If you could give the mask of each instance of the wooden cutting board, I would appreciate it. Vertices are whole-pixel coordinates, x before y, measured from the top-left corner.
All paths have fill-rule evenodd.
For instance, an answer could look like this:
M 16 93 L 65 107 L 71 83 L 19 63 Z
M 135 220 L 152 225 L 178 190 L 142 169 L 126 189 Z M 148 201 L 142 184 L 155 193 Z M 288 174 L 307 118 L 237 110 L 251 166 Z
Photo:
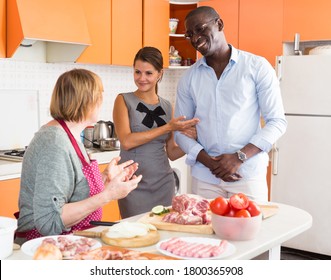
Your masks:
M 263 220 L 264 219 L 268 218 L 274 215 L 279 211 L 279 207 L 277 205 L 273 205 L 271 204 L 269 205 L 259 205 L 261 209 L 262 213 Z
M 166 222 L 163 222 L 162 219 L 164 215 L 151 215 L 151 213 L 148 213 L 141 218 L 137 221 L 141 222 L 153 224 L 157 229 L 162 230 L 174 231 L 194 233 L 205 234 L 213 234 L 214 232 L 211 224 L 207 225 L 185 225 Z M 263 219 L 266 219 L 274 215 L 278 212 L 279 209 L 277 205 L 273 205 L 272 204 L 268 205 L 259 205 L 261 209 Z
M 105 230 L 101 232 L 87 231 L 74 231 L 74 235 L 76 235 L 94 238 L 100 238 L 105 244 L 122 247 L 130 247 L 135 248 L 149 246 L 155 244 L 160 240 L 160 236 L 158 231 L 156 230 L 150 230 L 147 234 L 143 236 L 139 236 L 131 238 L 109 238 L 106 233 L 107 233 L 108 229 Z
M 157 229 L 162 230 L 174 231 L 183 232 L 193 233 L 206 234 L 213 234 L 214 232 L 212 228 L 211 224 L 205 225 L 185 225 L 173 223 L 165 222 L 161 221 L 164 215 L 150 215 L 150 213 L 148 213 L 141 218 L 137 221 L 140 222 L 149 223 L 155 226 Z

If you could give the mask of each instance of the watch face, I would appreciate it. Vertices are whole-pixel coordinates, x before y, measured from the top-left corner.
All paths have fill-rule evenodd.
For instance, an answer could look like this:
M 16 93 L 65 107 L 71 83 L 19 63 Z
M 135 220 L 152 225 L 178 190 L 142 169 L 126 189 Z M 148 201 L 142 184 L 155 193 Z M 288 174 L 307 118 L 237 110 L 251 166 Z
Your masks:
M 236 152 L 238 153 L 238 158 L 243 162 L 247 159 L 246 154 L 241 151 Z

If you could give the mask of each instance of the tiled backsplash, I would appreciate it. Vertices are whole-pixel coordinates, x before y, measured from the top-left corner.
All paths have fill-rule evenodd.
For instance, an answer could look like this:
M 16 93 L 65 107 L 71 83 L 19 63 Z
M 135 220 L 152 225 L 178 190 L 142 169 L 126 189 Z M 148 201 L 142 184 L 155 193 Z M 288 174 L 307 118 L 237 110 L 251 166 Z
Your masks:
M 17 90 L 21 89 L 28 90 L 39 90 L 39 108 L 40 124 L 42 125 L 47 122 L 51 118 L 49 114 L 49 104 L 53 88 L 58 77 L 65 71 L 75 68 L 84 68 L 92 71 L 99 75 L 103 82 L 105 93 L 103 106 L 100 115 L 100 119 L 107 120 L 112 120 L 113 103 L 118 93 L 133 91 L 137 88 L 133 81 L 133 67 L 82 64 L 68 63 L 43 63 L 15 61 L 10 59 L 4 59 L 0 61 L 0 89 L 11 89 Z M 182 69 L 166 69 L 163 78 L 159 85 L 159 94 L 174 104 L 175 100 L 176 89 L 177 83 L 184 70 Z M 0 120 L 0 124 L 5 121 L 7 120 Z

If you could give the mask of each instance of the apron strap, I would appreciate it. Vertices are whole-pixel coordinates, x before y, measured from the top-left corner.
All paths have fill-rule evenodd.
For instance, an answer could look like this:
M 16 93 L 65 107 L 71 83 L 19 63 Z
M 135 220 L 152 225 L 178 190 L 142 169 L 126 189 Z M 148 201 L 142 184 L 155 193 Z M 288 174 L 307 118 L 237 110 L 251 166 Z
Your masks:
M 64 121 L 65 120 L 57 120 L 59 123 L 63 128 L 67 134 L 75 150 L 83 165 L 84 166 L 88 165 L 88 163 L 82 153 L 78 145 L 76 140 L 69 129 Z

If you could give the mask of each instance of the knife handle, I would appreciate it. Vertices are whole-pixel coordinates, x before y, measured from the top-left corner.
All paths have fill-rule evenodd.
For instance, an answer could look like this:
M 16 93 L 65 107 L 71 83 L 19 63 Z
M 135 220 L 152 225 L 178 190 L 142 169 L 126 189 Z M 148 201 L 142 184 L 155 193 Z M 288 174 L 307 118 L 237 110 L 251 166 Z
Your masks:
M 82 231 L 76 230 L 78 231 L 73 231 L 73 233 L 74 235 L 87 237 L 94 238 L 100 238 L 101 236 L 101 232 L 87 231 Z
M 91 226 L 92 225 L 103 226 L 112 226 L 118 223 L 119 222 L 114 222 L 98 221 L 90 221 Z

